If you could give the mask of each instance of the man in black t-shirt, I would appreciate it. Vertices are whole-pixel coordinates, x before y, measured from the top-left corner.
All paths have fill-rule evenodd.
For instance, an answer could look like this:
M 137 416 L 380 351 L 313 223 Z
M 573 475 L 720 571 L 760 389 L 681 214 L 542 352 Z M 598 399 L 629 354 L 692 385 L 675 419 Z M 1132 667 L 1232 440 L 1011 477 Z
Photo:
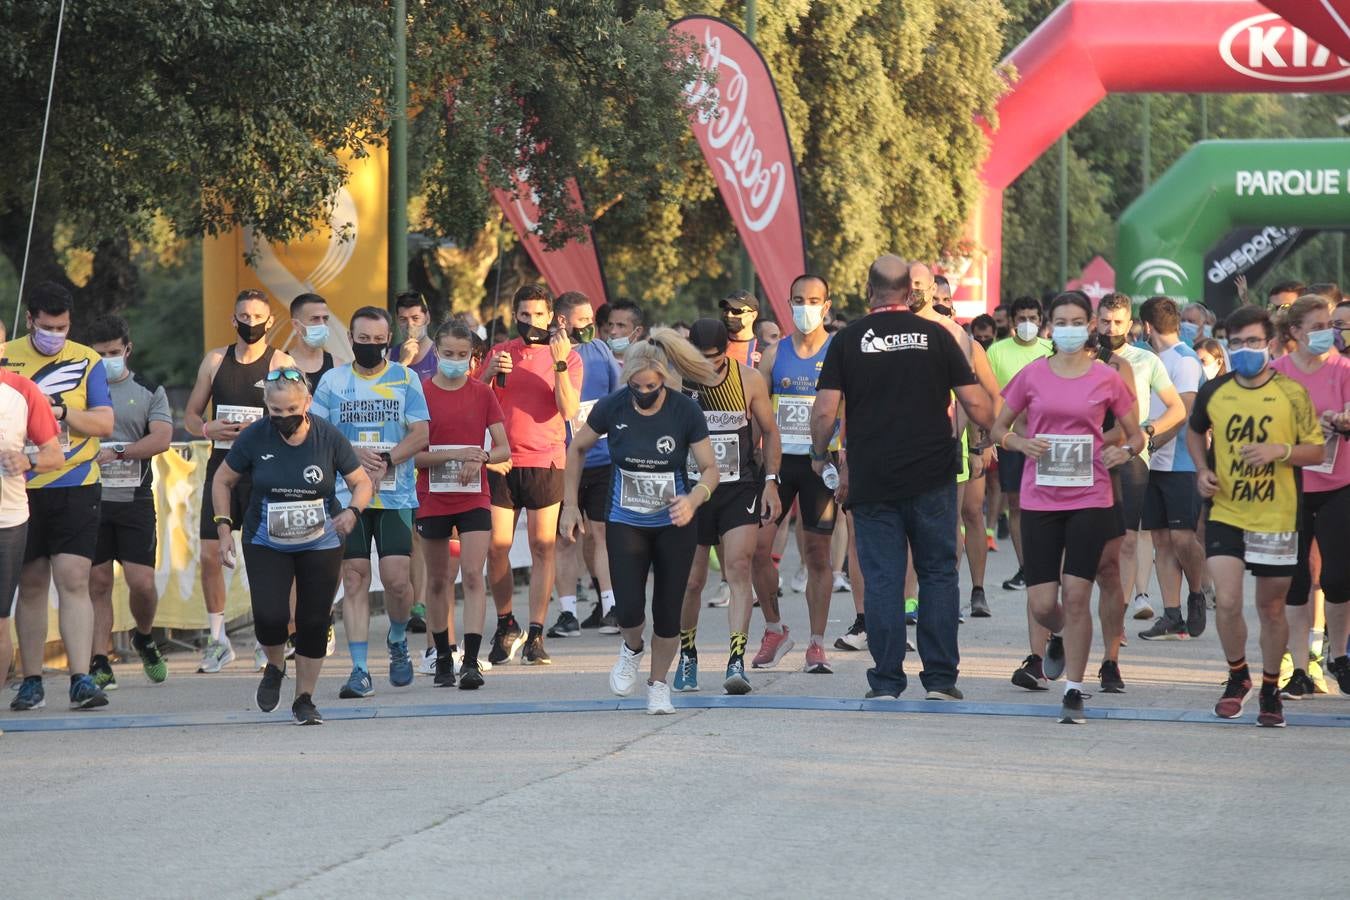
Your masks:
M 869 270 L 867 293 L 871 313 L 837 333 L 825 357 L 812 414 L 812 463 L 819 472 L 826 465 L 827 449 L 843 399 L 846 411 L 844 450 L 841 454 L 839 498 L 853 514 L 859 560 L 866 586 L 864 594 L 866 629 L 875 667 L 868 669 L 869 697 L 897 698 L 907 685 L 902 663 L 906 647 L 904 612 L 905 546 L 912 548 L 924 614 L 918 618 L 918 644 L 924 667 L 920 677 L 930 699 L 955 700 L 963 697 L 955 685 L 959 660 L 957 633 L 959 602 L 955 539 L 957 531 L 956 476 L 960 469 L 960 444 L 953 436 L 951 409 L 953 393 L 973 421 L 986 429 L 993 424 L 993 401 L 979 385 L 960 347 L 941 324 L 922 319 L 909 310 L 909 266 L 897 256 L 880 257 Z

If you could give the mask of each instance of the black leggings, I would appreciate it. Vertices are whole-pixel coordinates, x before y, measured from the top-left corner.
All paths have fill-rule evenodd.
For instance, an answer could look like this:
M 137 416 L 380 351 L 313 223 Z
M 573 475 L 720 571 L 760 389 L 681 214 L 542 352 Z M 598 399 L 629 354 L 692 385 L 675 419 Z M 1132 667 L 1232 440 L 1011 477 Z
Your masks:
M 19 581 L 25 553 L 28 524 L 24 522 L 7 528 L 0 528 L 0 620 L 8 619 Z M 0 627 L 8 628 L 8 624 Z
M 606 528 L 606 542 L 617 617 L 621 628 L 641 627 L 645 622 L 646 584 L 649 572 L 654 574 L 652 605 L 653 635 L 659 638 L 675 638 L 679 635 L 681 609 L 696 547 L 697 532 L 692 523 L 682 527 L 641 528 L 611 521 Z
M 331 608 L 340 580 L 344 550 L 342 546 L 330 549 L 282 552 L 247 542 L 242 548 L 250 587 L 256 638 L 263 647 L 285 644 L 289 632 L 291 588 L 296 590 L 295 643 L 297 655 L 321 660 L 325 656 Z
M 1350 485 L 1334 491 L 1304 493 L 1299 522 L 1298 560 L 1286 599 L 1287 606 L 1302 606 L 1308 603 L 1312 583 L 1310 560 L 1311 544 L 1315 538 L 1321 551 L 1321 570 L 1319 582 L 1328 603 L 1338 604 L 1350 601 L 1350 553 L 1345 552 L 1345 537 L 1350 531 Z

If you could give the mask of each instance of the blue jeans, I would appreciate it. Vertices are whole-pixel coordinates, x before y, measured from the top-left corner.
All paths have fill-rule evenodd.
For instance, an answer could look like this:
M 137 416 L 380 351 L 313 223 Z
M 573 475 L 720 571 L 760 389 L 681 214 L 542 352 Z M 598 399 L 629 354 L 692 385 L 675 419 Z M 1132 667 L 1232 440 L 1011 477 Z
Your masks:
M 906 628 L 904 620 L 904 589 L 907 547 L 913 551 L 921 601 L 916 646 L 924 666 L 919 679 L 928 691 L 955 686 L 959 662 L 958 637 L 959 593 L 956 554 L 957 512 L 955 482 L 929 492 L 899 501 L 855 503 L 852 508 L 859 561 L 864 579 L 864 610 L 869 647 L 875 666 L 867 671 L 869 686 L 875 691 L 900 695 L 908 682 L 902 667 L 906 650 Z

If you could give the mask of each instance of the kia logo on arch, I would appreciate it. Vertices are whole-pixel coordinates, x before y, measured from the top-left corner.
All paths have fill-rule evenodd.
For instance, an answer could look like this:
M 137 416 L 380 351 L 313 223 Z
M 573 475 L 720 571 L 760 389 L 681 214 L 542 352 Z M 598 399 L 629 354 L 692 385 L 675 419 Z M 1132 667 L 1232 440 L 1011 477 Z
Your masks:
M 1274 13 L 1266 13 L 1244 19 L 1230 26 L 1220 39 L 1219 52 L 1225 63 L 1236 72 L 1257 80 L 1290 83 L 1310 83 L 1332 81 L 1350 77 L 1350 64 Z

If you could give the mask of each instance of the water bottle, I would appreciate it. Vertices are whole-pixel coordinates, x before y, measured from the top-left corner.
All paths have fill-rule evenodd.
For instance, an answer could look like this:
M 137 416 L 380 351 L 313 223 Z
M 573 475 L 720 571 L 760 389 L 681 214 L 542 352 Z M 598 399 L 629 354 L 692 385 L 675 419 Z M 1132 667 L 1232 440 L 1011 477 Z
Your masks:
M 829 490 L 833 491 L 837 490 L 839 483 L 839 474 L 836 466 L 832 463 L 827 463 L 823 469 L 821 477 L 825 485 Z

